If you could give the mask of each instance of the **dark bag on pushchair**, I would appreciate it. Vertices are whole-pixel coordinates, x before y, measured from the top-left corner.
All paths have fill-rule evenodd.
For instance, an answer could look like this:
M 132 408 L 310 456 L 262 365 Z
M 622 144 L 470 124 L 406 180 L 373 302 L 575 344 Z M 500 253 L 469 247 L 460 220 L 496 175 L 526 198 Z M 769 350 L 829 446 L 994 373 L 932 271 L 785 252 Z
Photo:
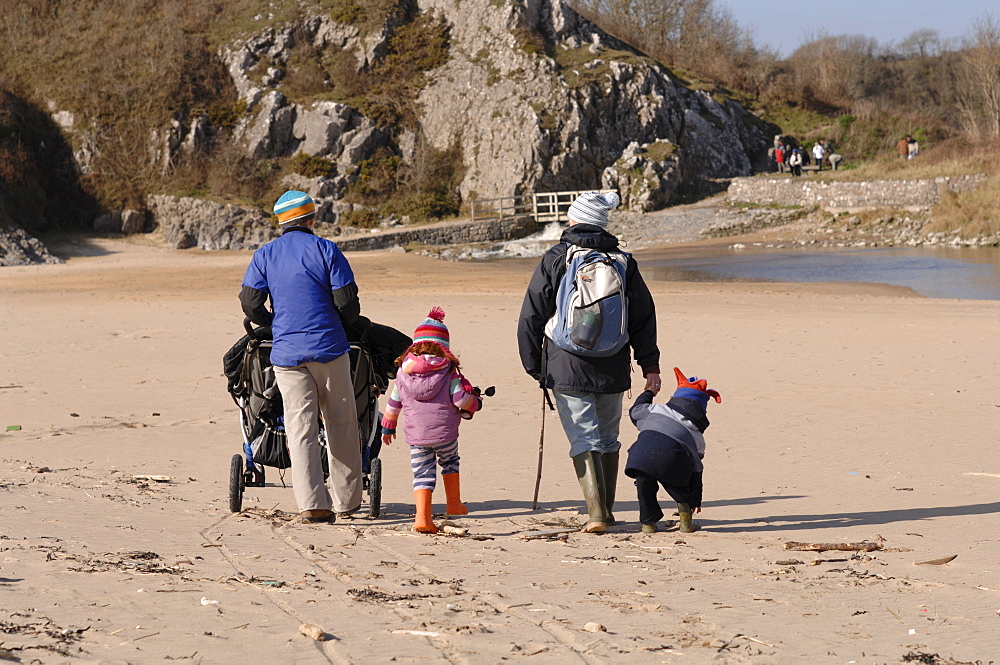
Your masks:
M 224 356 L 224 370 L 229 383 L 228 389 L 241 411 L 241 420 L 252 458 L 256 463 L 280 469 L 288 468 L 291 464 L 284 427 L 283 406 L 282 398 L 277 386 L 270 358 L 272 333 L 270 327 L 255 328 L 252 335 L 244 335 Z

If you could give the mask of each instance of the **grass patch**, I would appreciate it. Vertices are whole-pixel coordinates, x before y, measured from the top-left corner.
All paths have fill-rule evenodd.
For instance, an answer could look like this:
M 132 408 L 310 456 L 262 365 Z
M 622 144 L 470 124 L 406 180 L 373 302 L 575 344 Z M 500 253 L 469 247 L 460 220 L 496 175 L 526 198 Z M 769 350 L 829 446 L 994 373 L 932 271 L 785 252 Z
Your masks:
M 559 114 L 553 112 L 547 107 L 539 103 L 531 103 L 530 105 L 539 119 L 539 127 L 544 131 L 557 131 L 560 125 L 560 119 Z
M 765 120 L 779 127 L 782 134 L 796 137 L 805 136 L 818 128 L 824 127 L 830 124 L 829 118 L 799 106 L 790 104 L 765 103 L 757 105 L 756 111 Z
M 589 45 L 573 49 L 555 48 L 553 57 L 567 85 L 572 88 L 581 88 L 601 83 L 610 73 L 610 66 L 609 61 L 613 60 L 621 64 L 642 65 L 655 65 L 655 61 L 631 51 L 608 49 L 601 50 L 597 55 L 591 53 Z M 596 61 L 602 61 L 589 69 L 587 65 Z
M 657 141 L 646 146 L 640 153 L 644 155 L 650 160 L 656 162 L 664 162 L 677 153 L 678 146 L 667 141 Z
M 854 162 L 851 168 L 834 171 L 825 168 L 822 172 L 810 174 L 810 178 L 837 181 L 929 179 L 939 177 L 953 177 L 983 173 L 993 173 L 1000 170 L 1000 162 L 997 158 L 998 145 L 970 143 L 962 139 L 953 139 L 923 149 L 915 159 L 909 160 L 898 157 L 894 150 L 885 152 L 876 158 L 869 161 Z
M 356 208 L 344 213 L 341 217 L 341 222 L 345 225 L 365 229 L 377 227 L 383 218 L 376 210 L 364 208 Z
M 539 31 L 531 28 L 526 25 L 520 25 L 511 30 L 511 33 L 514 37 L 518 48 L 529 55 L 542 54 L 550 56 L 554 55 L 556 50 L 554 44 L 547 41 Z
M 357 27 L 362 37 L 381 29 L 393 17 L 402 17 L 401 3 L 397 0 L 328 0 L 327 4 L 333 5 L 329 15 L 335 21 Z
M 962 238 L 973 238 L 1000 234 L 1000 217 L 997 213 L 1000 208 L 1000 176 L 995 171 L 986 181 L 974 190 L 958 194 L 946 190 L 942 191 L 941 200 L 932 210 L 932 222 L 925 230 L 931 232 L 952 232 L 957 231 Z

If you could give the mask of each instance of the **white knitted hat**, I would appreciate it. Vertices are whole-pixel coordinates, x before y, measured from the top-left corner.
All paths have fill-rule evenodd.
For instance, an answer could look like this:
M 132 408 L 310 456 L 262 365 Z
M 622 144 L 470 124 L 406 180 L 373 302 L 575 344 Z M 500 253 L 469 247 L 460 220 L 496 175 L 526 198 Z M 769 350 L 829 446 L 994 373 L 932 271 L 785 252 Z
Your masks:
M 592 224 L 603 228 L 608 225 L 608 214 L 610 210 L 616 208 L 620 203 L 620 196 L 615 192 L 602 193 L 595 191 L 582 192 L 571 205 L 567 213 L 571 221 L 582 224 Z

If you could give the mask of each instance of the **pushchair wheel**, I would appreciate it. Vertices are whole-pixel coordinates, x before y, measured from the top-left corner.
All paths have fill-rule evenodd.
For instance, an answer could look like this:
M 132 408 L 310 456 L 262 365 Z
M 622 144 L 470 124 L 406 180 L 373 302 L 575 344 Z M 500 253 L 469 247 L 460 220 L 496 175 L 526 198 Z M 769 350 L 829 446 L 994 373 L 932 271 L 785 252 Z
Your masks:
M 236 513 L 241 512 L 242 508 L 242 500 L 245 486 L 244 469 L 244 459 L 242 455 L 236 453 L 231 460 L 229 496 L 229 504 L 231 512 Z
M 381 460 L 377 458 L 370 460 L 370 469 L 368 477 L 369 511 L 371 518 L 376 518 L 380 516 L 381 484 Z

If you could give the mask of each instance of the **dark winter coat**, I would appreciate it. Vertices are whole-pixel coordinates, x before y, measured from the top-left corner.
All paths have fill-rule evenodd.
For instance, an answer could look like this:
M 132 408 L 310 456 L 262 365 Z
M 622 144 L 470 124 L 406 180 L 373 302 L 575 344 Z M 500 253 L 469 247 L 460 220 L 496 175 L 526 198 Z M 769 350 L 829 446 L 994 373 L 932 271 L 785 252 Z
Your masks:
M 702 498 L 703 459 L 705 448 L 704 431 L 709 424 L 705 411 L 696 401 L 674 396 L 665 404 L 653 404 L 653 393 L 645 390 L 636 400 L 629 412 L 630 418 L 640 431 L 637 440 L 629 449 L 624 471 L 625 475 L 634 478 L 643 475 L 657 480 L 672 490 L 672 496 L 676 494 L 693 507 L 700 507 Z
M 566 229 L 561 236 L 561 243 L 551 248 L 542 258 L 531 279 L 522 305 L 517 332 L 520 357 L 525 371 L 548 388 L 561 391 L 575 391 L 608 394 L 623 392 L 631 387 L 630 348 L 644 376 L 651 372 L 659 373 L 659 352 L 656 341 L 656 323 L 654 302 L 633 258 L 628 259 L 625 282 L 628 305 L 628 323 L 629 343 L 613 356 L 603 357 L 577 356 L 550 343 L 544 344 L 545 356 L 543 365 L 543 342 L 545 325 L 555 312 L 557 291 L 566 268 L 566 254 L 569 245 L 606 251 L 618 250 L 618 239 L 599 226 L 587 224 L 576 224 Z

